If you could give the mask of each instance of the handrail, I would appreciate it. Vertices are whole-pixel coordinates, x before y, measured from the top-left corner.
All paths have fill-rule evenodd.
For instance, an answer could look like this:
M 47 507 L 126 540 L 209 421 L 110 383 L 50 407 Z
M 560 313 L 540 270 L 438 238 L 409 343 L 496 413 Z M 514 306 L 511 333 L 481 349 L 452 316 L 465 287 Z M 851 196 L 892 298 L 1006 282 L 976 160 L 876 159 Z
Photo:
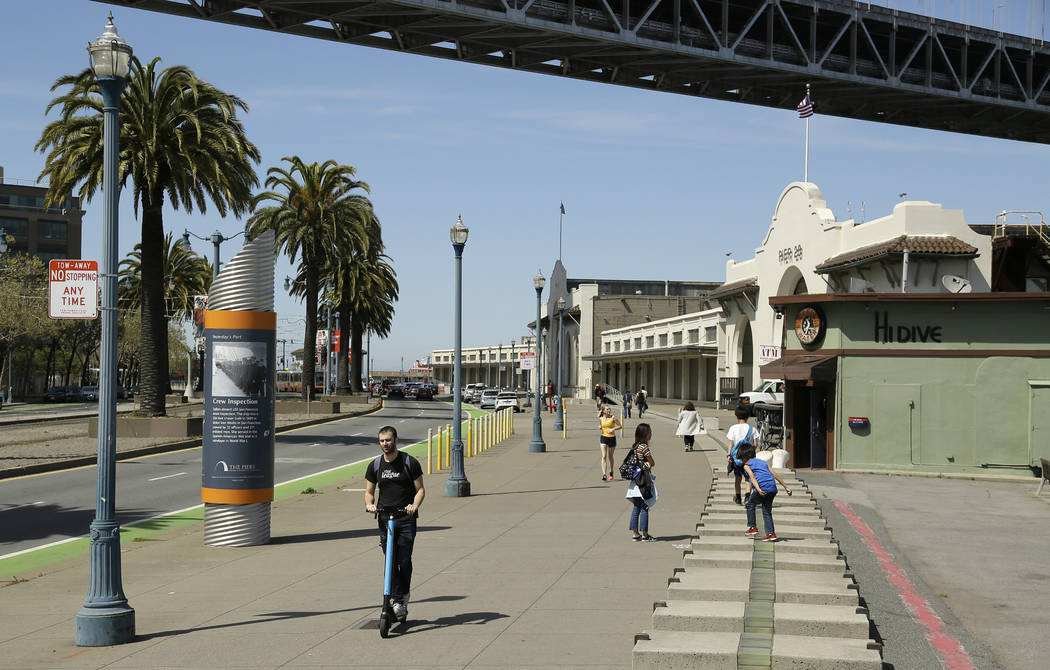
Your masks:
M 1043 213 L 1040 211 L 1029 211 L 1019 210 L 1005 211 L 1005 210 L 996 215 L 993 230 L 993 239 L 997 239 L 1006 236 L 1007 225 L 1006 220 L 1007 215 L 1014 214 L 1019 215 L 1024 219 L 1025 235 L 1026 237 L 1034 232 L 1043 244 L 1050 247 L 1050 230 L 1048 230 Z M 1039 215 L 1039 222 L 1037 225 L 1033 225 L 1027 215 Z

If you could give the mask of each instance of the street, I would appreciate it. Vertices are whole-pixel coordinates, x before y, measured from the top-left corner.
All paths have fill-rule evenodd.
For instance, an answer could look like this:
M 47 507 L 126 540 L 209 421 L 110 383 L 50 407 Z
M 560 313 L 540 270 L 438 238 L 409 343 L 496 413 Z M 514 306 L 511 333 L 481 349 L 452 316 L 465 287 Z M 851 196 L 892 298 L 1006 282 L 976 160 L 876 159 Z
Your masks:
M 364 459 L 378 453 L 376 437 L 379 427 L 390 424 L 398 429 L 400 445 L 409 445 L 426 438 L 427 430 L 451 421 L 452 408 L 445 402 L 387 401 L 384 409 L 366 416 L 351 418 L 277 434 L 275 477 L 276 484 Z M 94 513 L 96 468 L 91 466 L 0 481 L 0 556 L 86 534 Z M 117 464 L 117 518 L 123 525 L 200 504 L 201 451 L 200 447 L 122 461 Z

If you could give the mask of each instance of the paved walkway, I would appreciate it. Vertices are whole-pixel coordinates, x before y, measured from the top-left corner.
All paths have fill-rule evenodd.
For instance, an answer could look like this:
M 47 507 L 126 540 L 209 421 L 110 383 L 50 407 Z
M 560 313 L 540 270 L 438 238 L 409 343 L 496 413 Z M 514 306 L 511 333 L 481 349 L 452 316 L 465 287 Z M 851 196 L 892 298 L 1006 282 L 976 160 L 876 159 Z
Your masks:
M 624 482 L 602 483 L 593 413 L 581 407 L 569 411 L 569 440 L 553 433 L 550 415 L 543 415 L 548 453 L 530 454 L 531 414 L 518 414 L 516 436 L 467 463 L 473 497 L 455 500 L 443 497 L 445 473 L 427 477 L 429 496 L 422 509 L 409 626 L 403 635 L 380 641 L 377 630 L 359 628 L 377 616 L 383 566 L 373 519 L 364 513 L 360 480 L 274 503 L 272 545 L 253 548 L 210 548 L 202 546 L 200 527 L 123 547 L 124 588 L 137 616 L 138 641 L 117 647 L 83 649 L 73 646 L 74 620 L 87 588 L 87 560 L 78 559 L 0 589 L 0 668 L 309 668 L 370 666 L 434 668 L 630 668 L 635 634 L 649 626 L 652 602 L 666 598 L 667 576 L 690 541 L 712 477 L 701 453 L 682 453 L 669 425 L 657 426 L 653 445 L 662 500 L 653 511 L 650 529 L 661 541 L 649 544 L 629 540 Z

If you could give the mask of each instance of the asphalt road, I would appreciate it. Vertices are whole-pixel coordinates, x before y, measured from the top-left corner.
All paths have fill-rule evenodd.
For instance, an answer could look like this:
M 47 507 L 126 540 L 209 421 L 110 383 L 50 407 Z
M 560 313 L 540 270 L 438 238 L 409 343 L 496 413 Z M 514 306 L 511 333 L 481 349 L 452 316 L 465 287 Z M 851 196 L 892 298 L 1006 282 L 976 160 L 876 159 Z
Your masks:
M 279 483 L 338 467 L 378 454 L 377 435 L 379 427 L 392 424 L 398 431 L 400 444 L 407 445 L 426 439 L 427 430 L 452 421 L 452 407 L 446 402 L 391 400 L 382 411 L 365 416 L 336 421 L 277 435 L 275 482 Z M 97 472 L 94 466 L 0 481 L 0 556 L 73 537 L 85 535 L 93 517 Z M 197 448 L 117 462 L 117 517 L 122 525 L 200 504 L 201 468 L 201 449 Z

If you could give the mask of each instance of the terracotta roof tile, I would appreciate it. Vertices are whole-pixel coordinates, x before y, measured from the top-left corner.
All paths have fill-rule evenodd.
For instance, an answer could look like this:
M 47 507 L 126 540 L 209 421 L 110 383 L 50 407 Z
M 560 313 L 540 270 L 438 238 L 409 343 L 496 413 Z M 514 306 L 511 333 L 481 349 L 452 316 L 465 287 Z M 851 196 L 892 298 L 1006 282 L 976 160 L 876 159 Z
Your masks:
M 977 248 L 953 236 L 911 236 L 903 235 L 887 241 L 859 248 L 827 259 L 814 268 L 819 274 L 863 263 L 884 256 L 903 253 L 906 248 L 910 254 L 948 256 L 977 256 Z
M 757 290 L 758 286 L 758 277 L 751 277 L 749 278 L 729 283 L 724 283 L 710 292 L 707 297 L 709 299 L 719 299 L 729 297 L 750 290 Z

